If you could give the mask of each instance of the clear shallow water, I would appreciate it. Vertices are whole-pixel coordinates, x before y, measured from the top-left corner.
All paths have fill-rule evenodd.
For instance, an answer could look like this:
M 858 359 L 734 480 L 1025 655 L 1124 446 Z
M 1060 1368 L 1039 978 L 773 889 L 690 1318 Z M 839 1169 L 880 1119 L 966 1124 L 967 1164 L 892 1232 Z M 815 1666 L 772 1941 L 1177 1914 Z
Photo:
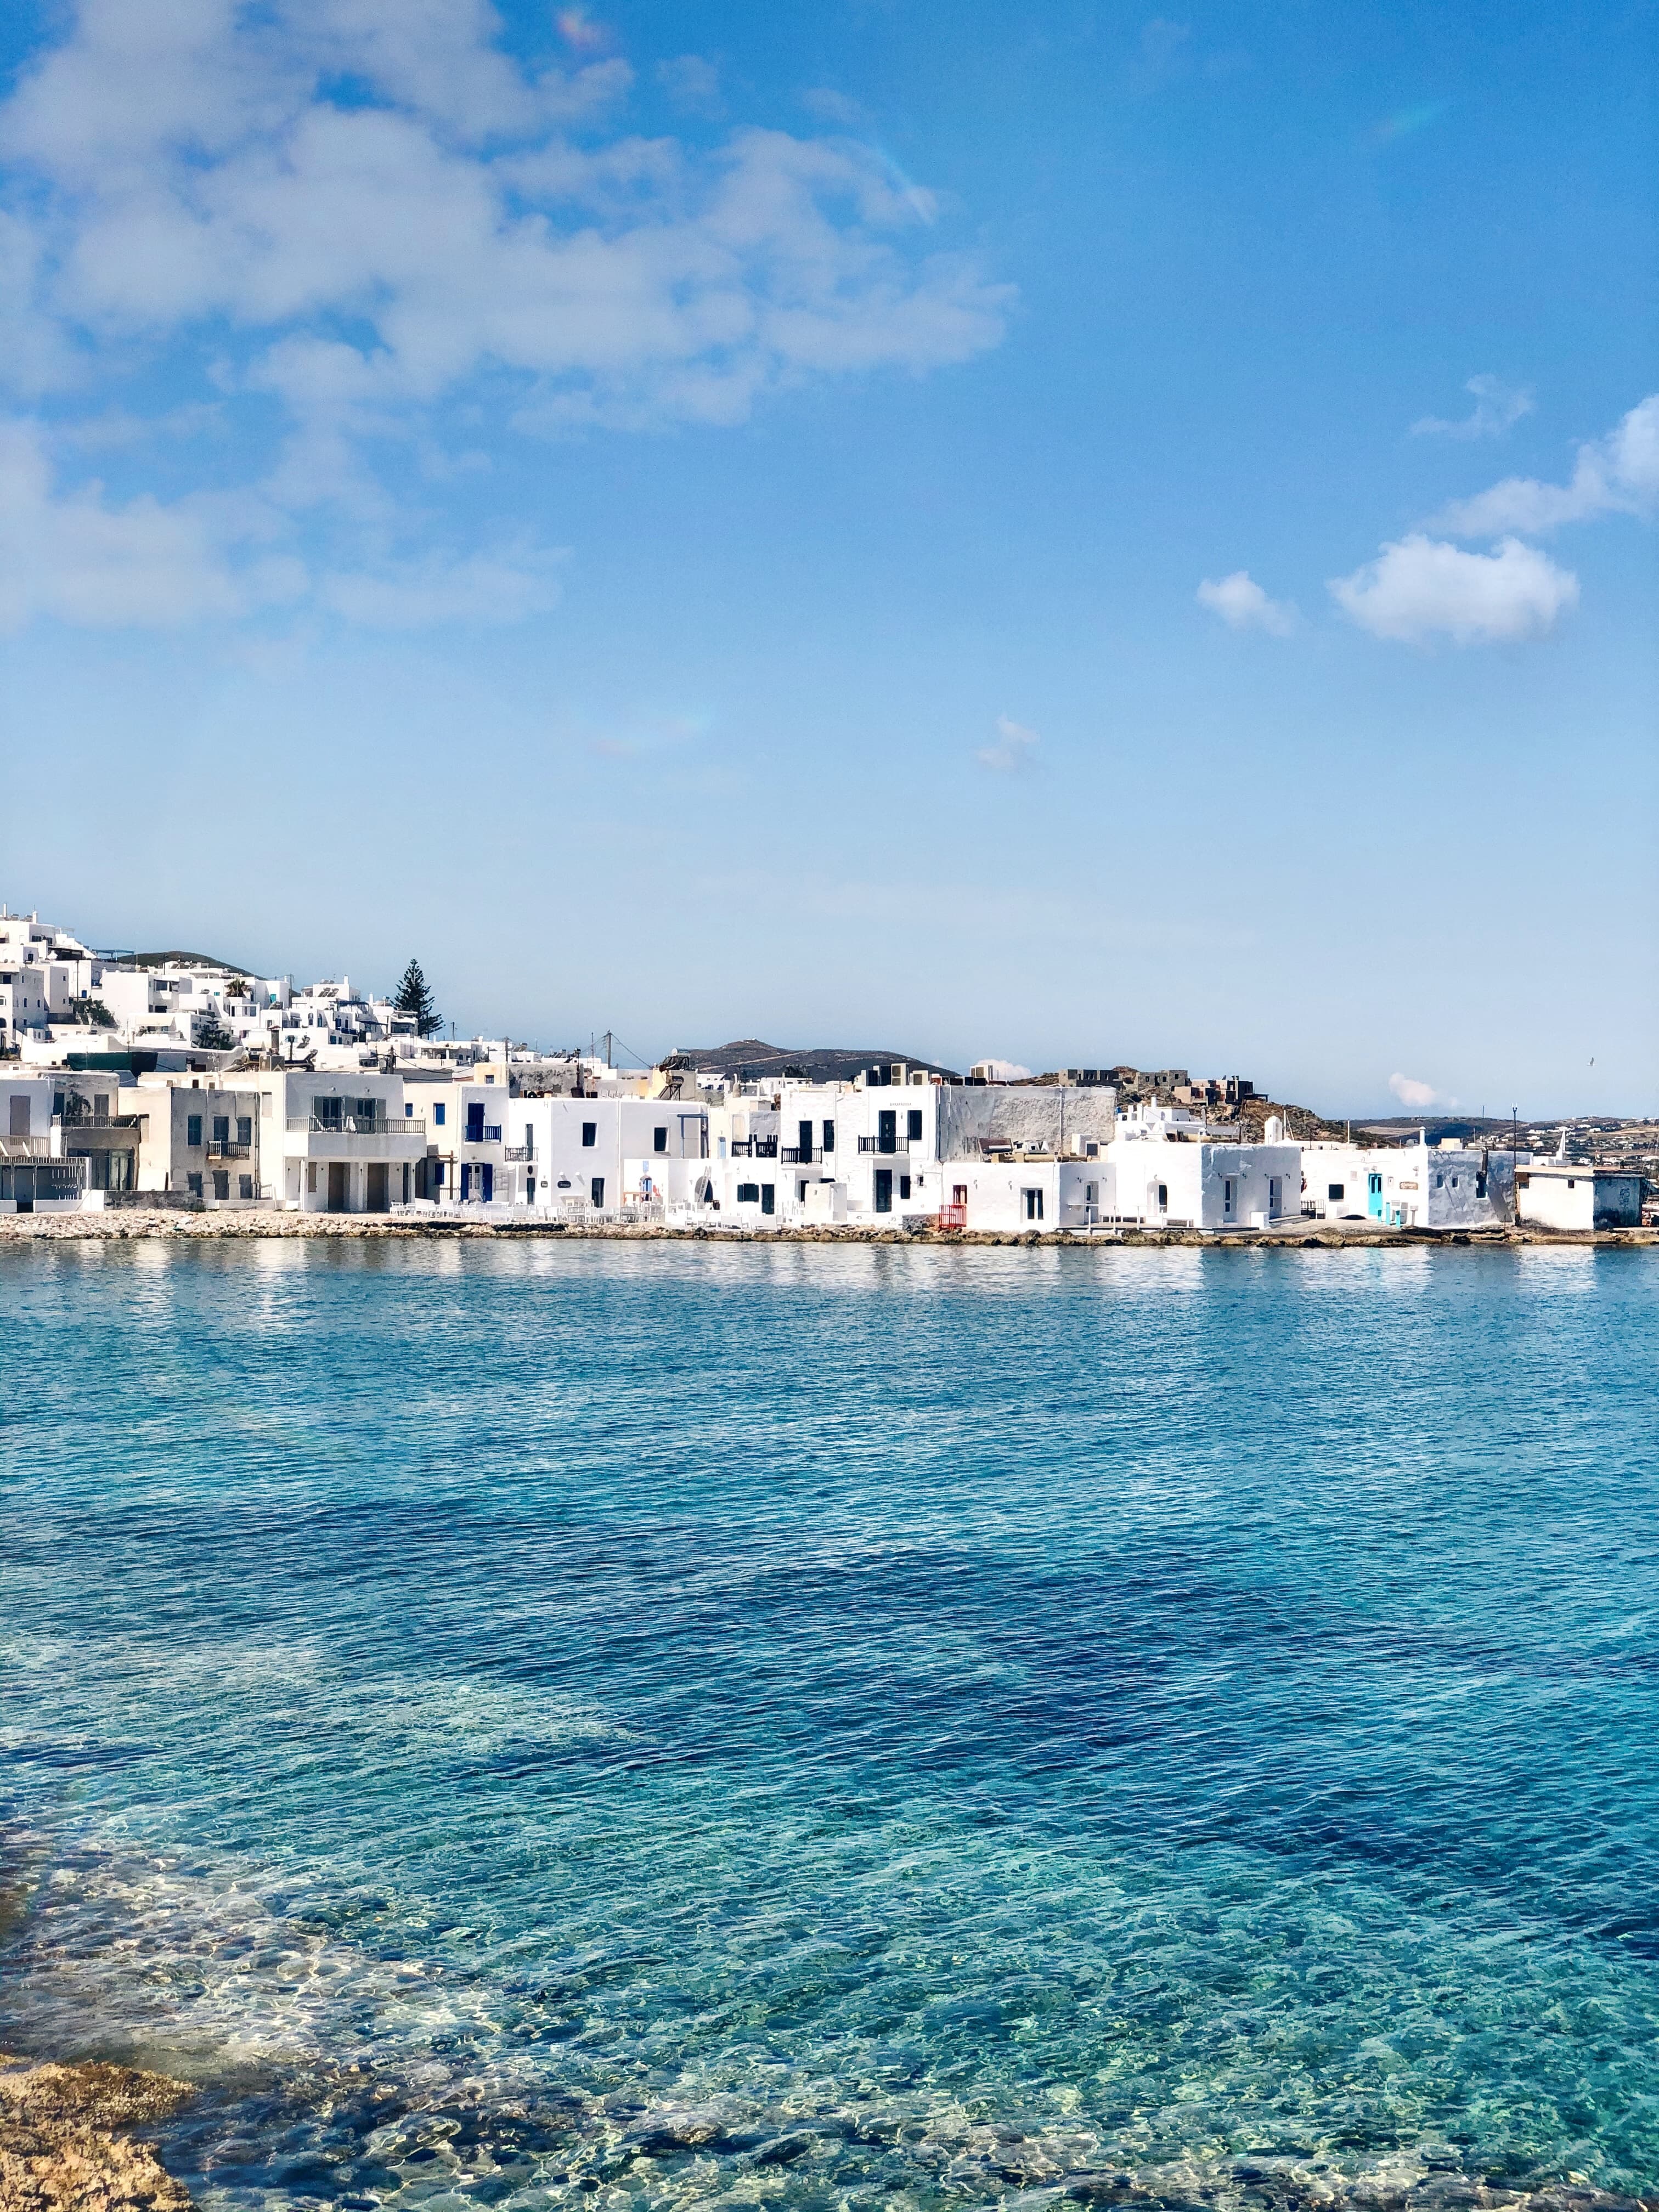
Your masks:
M 1182 2203 L 1293 2160 L 1303 2194 L 1431 2169 L 1650 2189 L 1659 2184 L 1659 1424 L 1652 1374 L 1659 1270 L 1641 1253 L 1093 1253 L 538 1244 L 515 1248 L 82 1246 L 0 1255 L 0 1821 L 17 1911 L 0 1955 L 0 2045 L 137 2057 L 204 2082 L 167 2152 L 209 2204 L 849 2205 L 1007 2201 L 1117 2168 Z

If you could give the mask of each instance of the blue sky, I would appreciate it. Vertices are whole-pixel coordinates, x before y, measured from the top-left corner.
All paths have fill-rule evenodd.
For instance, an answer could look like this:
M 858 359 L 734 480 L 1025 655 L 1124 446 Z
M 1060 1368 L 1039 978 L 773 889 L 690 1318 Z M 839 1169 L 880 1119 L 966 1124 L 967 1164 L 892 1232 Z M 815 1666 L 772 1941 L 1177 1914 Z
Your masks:
M 1654 9 L 978 6 L 489 8 L 466 0 L 105 0 L 8 13 L 0 125 L 0 665 L 10 801 L 0 813 L 3 895 L 108 943 L 202 945 L 258 965 L 389 983 L 416 951 L 459 1024 L 564 1042 L 609 1026 L 643 1053 L 744 1033 L 1048 1065 L 1125 1060 L 1229 1073 L 1339 1113 L 1440 1102 L 1535 1112 L 1659 1108 L 1656 1013 Z

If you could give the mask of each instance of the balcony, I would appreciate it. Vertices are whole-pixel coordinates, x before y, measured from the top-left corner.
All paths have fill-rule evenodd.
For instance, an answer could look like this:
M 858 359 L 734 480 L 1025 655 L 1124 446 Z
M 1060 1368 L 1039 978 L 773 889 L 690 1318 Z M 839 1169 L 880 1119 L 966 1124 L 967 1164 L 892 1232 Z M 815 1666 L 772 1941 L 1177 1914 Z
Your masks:
M 731 1158 L 776 1159 L 779 1155 L 779 1139 L 775 1136 L 757 1136 L 744 1139 L 734 1139 L 728 1149 Z
M 801 1165 L 821 1164 L 826 1157 L 821 1149 L 794 1146 L 787 1146 L 781 1149 L 778 1155 L 781 1164 Z
M 896 1137 L 890 1143 L 884 1143 L 878 1137 L 860 1136 L 857 1139 L 860 1154 L 874 1154 L 883 1157 L 896 1157 L 906 1154 L 922 1140 L 906 1137 Z
M 528 1146 L 511 1146 L 504 1148 L 502 1158 L 506 1164 L 532 1164 L 535 1158 L 533 1149 Z
M 248 1158 L 252 1156 L 252 1147 L 251 1144 L 220 1139 L 211 1139 L 204 1146 L 206 1157 L 210 1160 Z
M 423 1116 L 398 1118 L 346 1115 L 337 1121 L 312 1115 L 287 1117 L 288 1153 L 319 1159 L 341 1159 L 372 1157 L 399 1160 L 416 1158 L 427 1150 L 427 1125 Z
M 386 1137 L 402 1134 L 418 1134 L 424 1142 L 425 1117 L 396 1117 L 347 1114 L 329 1120 L 315 1113 L 287 1118 L 287 1129 L 339 1135 Z

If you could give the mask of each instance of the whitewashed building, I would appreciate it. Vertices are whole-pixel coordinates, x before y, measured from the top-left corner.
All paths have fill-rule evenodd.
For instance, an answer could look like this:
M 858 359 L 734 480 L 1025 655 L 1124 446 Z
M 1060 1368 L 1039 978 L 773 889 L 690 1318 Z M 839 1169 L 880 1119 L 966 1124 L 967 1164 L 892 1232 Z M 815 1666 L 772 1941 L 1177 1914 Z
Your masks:
M 1545 1162 L 1530 1161 L 1518 1168 L 1516 1176 L 1516 1217 L 1523 1224 L 1559 1230 L 1583 1231 L 1640 1225 L 1643 1178 L 1638 1172 L 1603 1169 L 1558 1158 Z
M 1472 1146 L 1450 1139 L 1431 1145 L 1423 1133 L 1413 1143 L 1400 1146 L 1369 1146 L 1335 1142 L 1307 1143 L 1302 1148 L 1302 1212 L 1311 1218 L 1331 1220 L 1372 1220 L 1386 1227 L 1421 1227 L 1443 1231 L 1496 1226 L 1514 1218 L 1514 1161 L 1508 1149 Z

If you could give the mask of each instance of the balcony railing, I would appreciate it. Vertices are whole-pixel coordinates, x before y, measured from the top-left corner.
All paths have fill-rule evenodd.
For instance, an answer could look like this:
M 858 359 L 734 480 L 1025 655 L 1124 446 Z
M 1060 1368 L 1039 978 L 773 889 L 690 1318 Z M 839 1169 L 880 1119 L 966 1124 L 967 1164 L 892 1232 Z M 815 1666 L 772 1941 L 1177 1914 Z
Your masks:
M 244 1158 L 251 1157 L 252 1149 L 251 1144 L 222 1139 L 211 1139 L 204 1147 L 208 1159 Z
M 286 1126 L 289 1131 L 323 1134 L 385 1138 L 404 1135 L 416 1137 L 424 1141 L 426 1127 L 425 1117 L 395 1117 L 346 1114 L 335 1120 L 313 1114 L 287 1117 Z
M 525 1164 L 533 1163 L 536 1156 L 531 1146 L 510 1146 L 504 1148 L 503 1159 L 507 1164 Z
M 730 1146 L 730 1158 L 777 1158 L 779 1152 L 779 1142 L 775 1136 L 757 1136 L 744 1139 L 734 1139 Z
M 796 1146 L 781 1147 L 778 1156 L 781 1164 L 814 1164 L 822 1163 L 826 1156 L 821 1149 Z
M 908 1152 L 922 1140 L 906 1137 L 896 1137 L 891 1142 L 884 1142 L 878 1137 L 860 1136 L 858 1139 L 858 1150 L 860 1154 L 869 1153 L 887 1157 L 896 1157 Z
M 967 1208 L 966 1204 L 941 1204 L 939 1209 L 937 1218 L 938 1227 L 942 1231 L 964 1231 L 967 1224 Z

